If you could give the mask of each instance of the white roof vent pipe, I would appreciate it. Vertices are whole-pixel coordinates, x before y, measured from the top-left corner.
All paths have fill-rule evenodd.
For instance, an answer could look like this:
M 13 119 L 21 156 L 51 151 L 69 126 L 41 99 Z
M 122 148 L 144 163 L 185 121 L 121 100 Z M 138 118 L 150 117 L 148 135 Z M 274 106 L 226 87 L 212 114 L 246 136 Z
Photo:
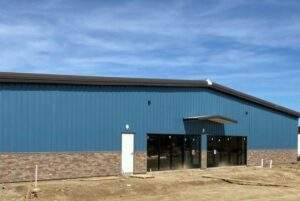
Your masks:
M 208 85 L 211 86 L 213 84 L 211 80 L 208 78 L 206 80 Z

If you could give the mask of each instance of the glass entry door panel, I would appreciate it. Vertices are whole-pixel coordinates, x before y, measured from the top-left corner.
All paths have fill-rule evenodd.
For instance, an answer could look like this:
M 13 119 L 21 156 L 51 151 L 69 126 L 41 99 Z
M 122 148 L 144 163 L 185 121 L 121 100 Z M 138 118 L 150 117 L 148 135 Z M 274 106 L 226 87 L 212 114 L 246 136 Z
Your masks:
M 159 165 L 158 169 L 161 170 L 169 170 L 171 165 L 171 136 L 164 135 L 159 137 Z
M 219 136 L 209 135 L 207 141 L 207 166 L 209 167 L 213 167 L 231 165 L 246 165 L 247 161 L 247 137 L 239 136 Z
M 172 142 L 171 140 L 172 145 L 171 150 L 172 155 L 172 159 L 171 168 L 174 169 L 181 169 L 183 166 L 184 157 L 183 154 L 183 136 L 179 135 L 181 136 L 172 136 Z
M 184 164 L 185 168 L 200 168 L 201 157 L 200 152 L 201 154 L 201 146 L 200 142 L 201 138 L 200 136 L 192 135 L 188 135 L 184 137 L 184 153 L 185 159 Z
M 151 134 L 147 134 L 147 171 L 165 170 L 187 168 L 200 168 L 200 148 L 201 142 L 200 144 L 201 137 L 196 135 L 181 135 Z
M 157 138 L 154 136 L 147 136 L 147 170 L 150 171 L 154 171 L 158 170 L 159 164 L 159 156 L 158 147 L 159 143 Z

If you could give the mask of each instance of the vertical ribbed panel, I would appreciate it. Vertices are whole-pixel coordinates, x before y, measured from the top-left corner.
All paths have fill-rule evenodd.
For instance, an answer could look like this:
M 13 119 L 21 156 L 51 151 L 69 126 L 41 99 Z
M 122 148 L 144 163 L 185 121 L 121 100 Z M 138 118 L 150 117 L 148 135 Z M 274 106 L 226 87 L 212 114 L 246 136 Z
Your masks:
M 146 150 L 146 133 L 166 133 L 179 134 L 191 132 L 197 134 L 202 132 L 202 128 L 211 133 L 220 133 L 230 135 L 243 135 L 248 136 L 249 148 L 254 149 L 262 149 L 297 148 L 296 138 L 297 118 L 286 115 L 207 89 L 135 87 L 116 87 L 55 85 L 21 84 L 1 84 L 0 99 L 0 152 L 37 152 L 60 151 L 98 151 L 121 150 L 121 133 L 125 128 L 125 124 L 129 124 L 130 128 L 135 134 L 135 149 L 140 150 Z M 222 115 L 237 120 L 239 124 L 230 124 L 223 126 L 211 123 L 201 123 L 191 126 L 183 122 L 184 117 L 200 115 Z M 152 102 L 148 106 L 148 101 Z

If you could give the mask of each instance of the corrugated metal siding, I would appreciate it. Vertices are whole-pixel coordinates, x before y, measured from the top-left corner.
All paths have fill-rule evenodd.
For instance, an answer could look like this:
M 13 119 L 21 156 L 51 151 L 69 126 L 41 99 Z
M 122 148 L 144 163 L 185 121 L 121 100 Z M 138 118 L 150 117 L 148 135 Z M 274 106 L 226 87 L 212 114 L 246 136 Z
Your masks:
M 201 133 L 204 127 L 206 133 L 223 133 L 229 135 L 248 135 L 249 148 L 258 149 L 297 148 L 296 134 L 297 124 L 297 118 L 292 117 L 263 108 L 224 94 L 207 89 L 135 87 L 115 87 L 58 85 L 18 84 L 1 84 L 0 99 L 0 152 L 37 152 L 60 151 L 98 151 L 121 150 L 121 133 L 125 128 L 125 124 L 129 124 L 132 131 L 136 133 L 135 138 L 135 149 L 140 150 L 145 150 L 146 142 L 146 133 L 171 133 L 175 134 L 188 133 Z M 202 115 L 214 115 L 219 114 L 238 120 L 238 124 L 225 125 L 224 127 L 217 124 L 207 123 L 188 125 L 183 122 L 183 117 Z M 149 99 L 152 105 L 147 105 Z

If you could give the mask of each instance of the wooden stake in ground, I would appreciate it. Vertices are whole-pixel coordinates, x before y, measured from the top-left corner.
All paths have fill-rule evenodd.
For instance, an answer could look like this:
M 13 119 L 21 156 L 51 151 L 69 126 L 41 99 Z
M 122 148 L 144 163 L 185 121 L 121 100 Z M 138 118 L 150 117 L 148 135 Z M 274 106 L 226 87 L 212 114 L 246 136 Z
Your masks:
M 35 194 L 36 194 L 37 197 L 37 193 L 41 190 L 38 188 L 37 182 L 38 178 L 38 165 L 36 165 L 35 168 L 35 177 L 34 188 L 32 192 Z
M 38 166 L 36 164 L 35 169 L 35 183 L 34 187 L 37 188 L 37 178 L 38 170 Z

